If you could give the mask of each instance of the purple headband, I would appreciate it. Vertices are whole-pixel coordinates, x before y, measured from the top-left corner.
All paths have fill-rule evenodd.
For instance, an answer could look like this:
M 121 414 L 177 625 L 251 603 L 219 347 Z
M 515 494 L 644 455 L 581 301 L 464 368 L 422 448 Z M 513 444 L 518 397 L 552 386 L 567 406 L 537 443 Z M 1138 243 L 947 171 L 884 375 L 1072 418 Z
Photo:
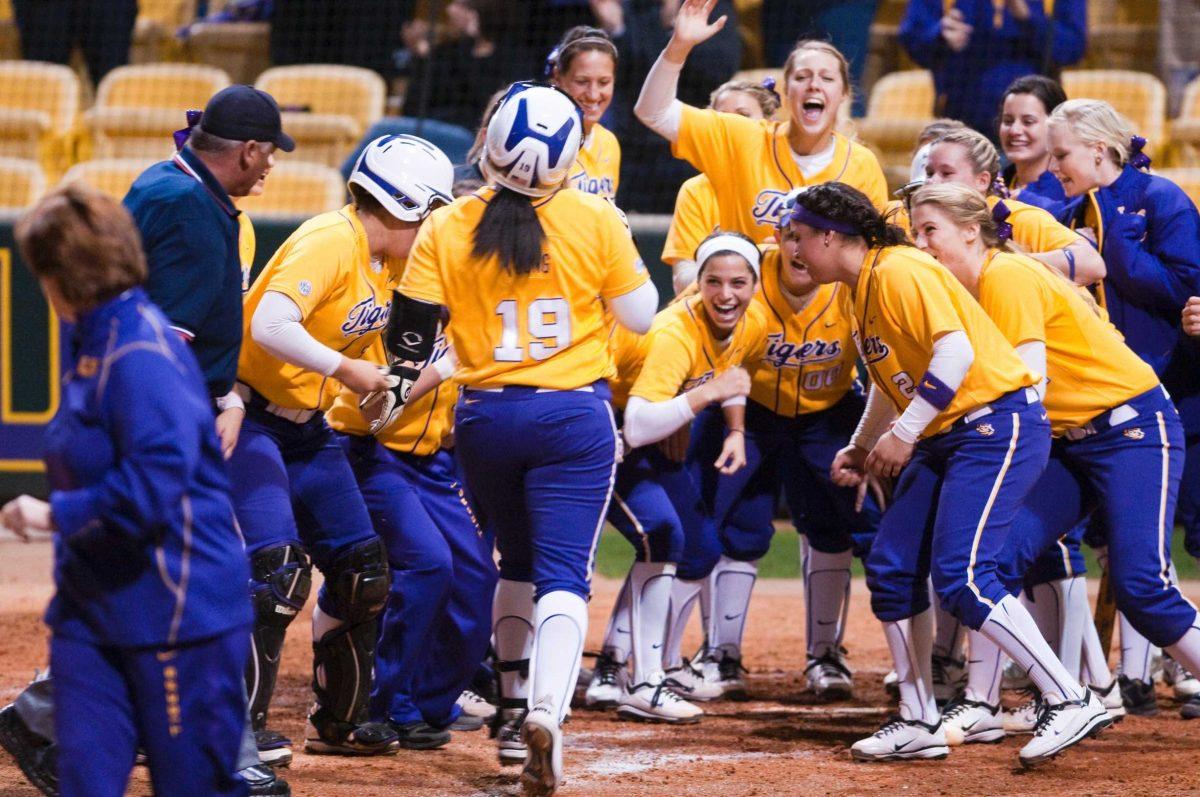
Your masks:
M 833 231 L 848 235 L 862 236 L 863 232 L 851 224 L 832 219 L 809 210 L 797 202 L 792 209 L 790 221 L 803 223 L 820 230 Z
M 186 115 L 187 127 L 174 132 L 173 137 L 176 151 L 182 150 L 188 139 L 192 130 L 200 121 L 202 117 L 202 111 L 194 109 L 186 110 Z
M 993 208 L 991 214 L 996 226 L 996 232 L 1001 245 L 1011 240 L 1013 236 L 1013 229 L 1012 224 L 1007 221 L 1011 213 L 1011 211 L 1003 201 L 999 201 Z
M 1151 164 L 1151 158 L 1142 151 L 1148 142 L 1145 138 L 1134 134 L 1130 141 L 1131 155 L 1129 162 L 1133 168 L 1141 170 L 1146 170 L 1150 168 Z

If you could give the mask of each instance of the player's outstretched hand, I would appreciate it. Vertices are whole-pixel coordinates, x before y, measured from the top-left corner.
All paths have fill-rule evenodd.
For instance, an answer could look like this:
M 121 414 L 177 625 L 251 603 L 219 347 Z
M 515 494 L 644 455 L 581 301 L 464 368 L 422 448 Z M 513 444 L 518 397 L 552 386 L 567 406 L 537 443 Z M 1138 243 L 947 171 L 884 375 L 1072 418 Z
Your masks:
M 1184 332 L 1190 336 L 1200 336 L 1200 296 L 1194 296 L 1189 298 L 1182 312 L 1182 324 Z
M 675 17 L 672 36 L 667 49 L 669 59 L 678 63 L 682 62 L 693 48 L 711 38 L 724 28 L 728 17 L 724 15 L 709 23 L 709 18 L 716 4 L 716 0 L 685 0 Z
M 834 484 L 843 487 L 857 487 L 863 484 L 866 473 L 865 463 L 869 452 L 858 446 L 851 444 L 838 451 L 831 465 L 830 479 Z
M 866 471 L 875 476 L 885 478 L 895 478 L 912 457 L 915 446 L 905 442 L 895 435 L 894 430 L 888 430 L 878 441 L 866 460 Z
M 28 495 L 21 495 L 7 503 L 0 511 L 0 522 L 23 541 L 29 541 L 32 534 L 49 533 L 54 530 L 50 506 L 47 502 Z
M 365 395 L 378 390 L 382 390 L 389 387 L 386 369 L 382 369 L 377 365 L 366 361 L 343 357 L 341 365 L 332 375 L 357 394 Z
M 732 475 L 745 466 L 747 461 L 745 450 L 745 436 L 743 431 L 735 429 L 730 431 L 725 438 L 721 452 L 714 464 L 717 470 L 724 475 Z

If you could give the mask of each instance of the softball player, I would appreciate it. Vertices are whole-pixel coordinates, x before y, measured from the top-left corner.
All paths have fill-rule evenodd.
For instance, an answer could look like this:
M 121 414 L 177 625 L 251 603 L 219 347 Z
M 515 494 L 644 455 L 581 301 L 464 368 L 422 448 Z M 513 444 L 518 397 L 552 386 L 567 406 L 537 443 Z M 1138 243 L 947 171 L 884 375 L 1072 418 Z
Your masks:
M 705 239 L 694 256 L 700 264 L 698 292 L 672 304 L 658 315 L 649 335 L 641 339 L 617 329 L 615 351 L 618 377 L 614 384 L 614 404 L 622 411 L 623 427 L 631 450 L 619 467 L 610 519 L 634 546 L 638 555 L 615 607 L 586 697 L 589 707 L 617 704 L 619 715 L 635 719 L 671 722 L 698 722 L 702 710 L 673 694 L 703 700 L 719 697 L 720 691 L 698 679 L 679 657 L 678 635 L 669 636 L 665 655 L 662 642 L 667 625 L 677 561 L 698 545 L 712 544 L 694 480 L 685 463 L 673 461 L 652 445 L 687 427 L 695 414 L 713 402 L 728 404 L 732 429 L 717 446 L 712 458 L 722 467 L 732 459 L 743 461 L 745 389 L 734 390 L 746 377 L 730 371 L 760 359 L 765 342 L 766 317 L 753 301 L 759 274 L 759 251 L 750 240 L 737 234 L 717 232 Z M 632 648 L 634 671 L 632 684 L 623 684 L 626 658 Z
M 838 180 L 862 189 L 882 211 L 888 202 L 885 178 L 874 154 L 836 131 L 839 113 L 849 102 L 851 92 L 846 58 L 828 42 L 800 41 L 789 57 L 783 71 L 785 94 L 790 112 L 790 121 L 753 120 L 685 105 L 675 98 L 678 76 L 691 50 L 717 33 L 726 24 L 726 17 L 707 22 L 716 0 L 685 0 L 677 15 L 670 42 L 650 71 L 634 110 L 639 119 L 672 143 L 674 152 L 708 176 L 717 194 L 721 229 L 737 230 L 759 243 L 775 236 L 784 198 L 794 187 Z
M 1028 670 L 1047 700 L 1035 737 L 1019 754 L 1023 766 L 1036 765 L 1112 722 L 1098 698 L 1071 678 L 1056 659 L 1023 606 L 1006 591 L 997 574 L 997 558 L 1020 505 L 1044 469 L 1049 449 L 1049 426 L 1034 387 L 1041 377 L 1030 372 L 968 292 L 938 262 L 905 244 L 904 233 L 886 222 L 863 193 L 837 183 L 812 188 L 799 194 L 790 220 L 798 239 L 797 253 L 818 283 L 844 282 L 853 292 L 858 347 L 872 377 L 872 396 L 852 443 L 836 456 L 832 468 L 835 481 L 849 486 L 868 468 L 878 476 L 899 477 L 893 500 L 872 543 L 867 572 L 875 615 L 882 621 L 900 680 L 900 716 L 851 748 L 854 757 L 863 760 L 945 757 L 946 738 L 931 690 L 932 613 L 925 581 L 931 575 L 940 602 L 971 628 L 978 629 Z M 901 414 L 891 430 L 878 434 L 889 417 L 888 404 Z
M 1096 100 L 1071 100 L 1055 109 L 1048 122 L 1052 157 L 1051 166 L 1072 202 L 1063 213 L 1068 224 L 1096 242 L 1108 269 L 1097 295 L 1130 348 L 1150 364 L 1175 403 L 1182 423 L 1187 451 L 1179 493 L 1179 516 L 1190 538 L 1196 537 L 1200 514 L 1200 354 L 1180 328 L 1180 313 L 1190 296 L 1200 292 L 1200 264 L 1194 243 L 1200 238 L 1200 215 L 1187 195 L 1170 180 L 1143 172 L 1151 163 L 1142 150 L 1145 143 L 1107 102 Z M 1146 623 L 1122 615 L 1122 686 L 1127 706 L 1136 713 L 1156 711 L 1151 681 L 1149 644 L 1142 643 L 1135 631 Z M 1165 634 L 1146 635 L 1157 644 Z
M 580 144 L 584 115 L 568 95 L 554 88 L 514 83 L 489 123 L 482 167 L 492 185 L 433 214 L 421 232 L 401 282 L 400 294 L 412 308 L 396 329 L 402 337 L 412 323 L 428 327 L 429 307 L 445 306 L 450 314 L 446 332 L 461 364 L 454 377 L 463 389 L 456 411 L 456 452 L 484 527 L 496 533 L 501 572 L 494 605 L 494 638 L 503 699 L 527 698 L 526 714 L 505 710 L 499 739 L 502 762 L 524 754 L 523 788 L 532 795 L 552 795 L 562 778 L 561 725 L 575 685 L 587 622 L 586 606 L 595 546 L 611 494 L 619 446 L 605 379 L 613 375 L 602 298 L 618 323 L 640 333 L 649 328 L 658 297 L 618 212 L 608 201 L 563 186 Z
M 323 417 L 339 391 L 337 382 L 361 395 L 389 385 L 375 363 L 360 358 L 386 325 L 391 295 L 423 214 L 437 201 L 449 202 L 453 170 L 447 158 L 427 141 L 409 136 L 390 136 L 374 140 L 362 153 L 349 181 L 353 204 L 307 221 L 280 247 L 245 299 L 245 339 L 239 363 L 239 389 L 248 408 L 238 445 L 229 461 L 235 507 L 251 559 L 256 625 L 248 677 L 253 721 L 261 728 L 265 723 L 286 627 L 308 597 L 310 556 L 326 575 L 313 620 L 315 706 L 309 717 L 305 748 L 313 753 L 374 754 L 395 752 L 398 736 L 389 726 L 366 721 L 377 618 L 387 597 L 389 576 L 385 547 L 374 531 L 368 511 L 344 454 Z
M 618 55 L 616 46 L 604 30 L 585 26 L 578 26 L 569 30 L 547 59 L 551 82 L 574 99 L 583 111 L 583 139 L 577 158 L 569 177 L 570 185 L 576 189 L 615 201 L 619 183 L 621 152 L 617 136 L 599 123 L 611 103 L 615 86 Z
M 720 212 L 716 193 L 707 175 L 700 174 L 685 181 L 679 189 L 661 260 L 672 267 L 674 288 L 677 295 L 695 281 L 697 265 L 693 258 L 701 241 L 720 226 Z M 710 97 L 710 108 L 720 113 L 730 113 L 754 120 L 770 118 L 778 111 L 781 103 L 773 78 L 768 78 L 760 84 L 742 80 L 731 80 L 714 89 Z
M 1050 155 L 1046 123 L 1051 111 L 1067 99 L 1060 84 L 1051 78 L 1040 75 L 1027 75 L 1016 80 L 1006 89 L 1000 109 L 999 139 L 1002 150 L 1009 163 L 1002 172 L 1003 181 L 1012 198 L 1045 209 L 1057 216 L 1066 200 L 1066 195 L 1059 180 L 1049 169 Z

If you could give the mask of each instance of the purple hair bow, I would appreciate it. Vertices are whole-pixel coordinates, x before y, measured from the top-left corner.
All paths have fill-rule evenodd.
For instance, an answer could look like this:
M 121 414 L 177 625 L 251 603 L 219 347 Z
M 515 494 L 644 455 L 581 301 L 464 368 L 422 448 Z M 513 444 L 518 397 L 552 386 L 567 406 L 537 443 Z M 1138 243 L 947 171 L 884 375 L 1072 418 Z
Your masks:
M 1002 178 L 998 175 L 994 179 L 991 185 L 991 192 L 996 195 L 1003 198 L 1009 198 L 1011 193 Z
M 174 144 L 177 151 L 181 150 L 186 143 L 190 135 L 192 128 L 199 124 L 202 117 L 202 111 L 194 109 L 186 110 L 186 116 L 187 126 L 173 133 Z
M 1149 169 L 1151 165 L 1151 158 L 1142 151 L 1148 142 L 1145 138 L 1134 134 L 1130 141 L 1131 155 L 1129 162 L 1131 166 L 1136 169 L 1143 170 Z
M 761 85 L 768 91 L 778 96 L 776 89 L 777 84 L 775 78 L 768 76 L 761 81 Z
M 1013 238 L 1013 229 L 1011 224 L 1007 220 L 1012 212 L 1003 201 L 998 201 L 992 210 L 992 217 L 996 225 L 997 237 L 1002 245 Z

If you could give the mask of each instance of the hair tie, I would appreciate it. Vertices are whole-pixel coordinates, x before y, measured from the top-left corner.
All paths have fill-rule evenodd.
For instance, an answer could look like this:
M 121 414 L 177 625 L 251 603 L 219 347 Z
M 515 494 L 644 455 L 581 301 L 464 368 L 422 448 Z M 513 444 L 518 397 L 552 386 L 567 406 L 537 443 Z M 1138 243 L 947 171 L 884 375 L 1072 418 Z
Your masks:
M 993 180 L 991 186 L 991 191 L 993 194 L 1002 198 L 1009 198 L 1011 194 L 1007 186 L 1000 175 L 997 175 Z
M 202 110 L 191 109 L 186 111 L 186 118 L 187 126 L 172 133 L 176 151 L 181 151 L 190 136 L 192 129 L 199 124 L 202 117 Z
M 1001 246 L 1013 238 L 1013 227 L 1007 220 L 1012 212 L 1002 200 L 995 204 L 992 210 L 991 216 L 996 226 L 996 234 Z
M 561 50 L 560 46 L 556 45 L 547 56 L 545 60 L 543 74 L 543 78 L 550 78 L 557 64 Z
M 1150 157 L 1142 151 L 1148 142 L 1145 138 L 1137 135 L 1133 135 L 1130 140 L 1131 155 L 1128 163 L 1135 169 L 1146 170 L 1150 168 L 1152 162 Z
M 780 97 L 776 89 L 777 83 L 774 77 L 769 76 L 764 78 L 761 82 L 762 87 L 775 96 Z

